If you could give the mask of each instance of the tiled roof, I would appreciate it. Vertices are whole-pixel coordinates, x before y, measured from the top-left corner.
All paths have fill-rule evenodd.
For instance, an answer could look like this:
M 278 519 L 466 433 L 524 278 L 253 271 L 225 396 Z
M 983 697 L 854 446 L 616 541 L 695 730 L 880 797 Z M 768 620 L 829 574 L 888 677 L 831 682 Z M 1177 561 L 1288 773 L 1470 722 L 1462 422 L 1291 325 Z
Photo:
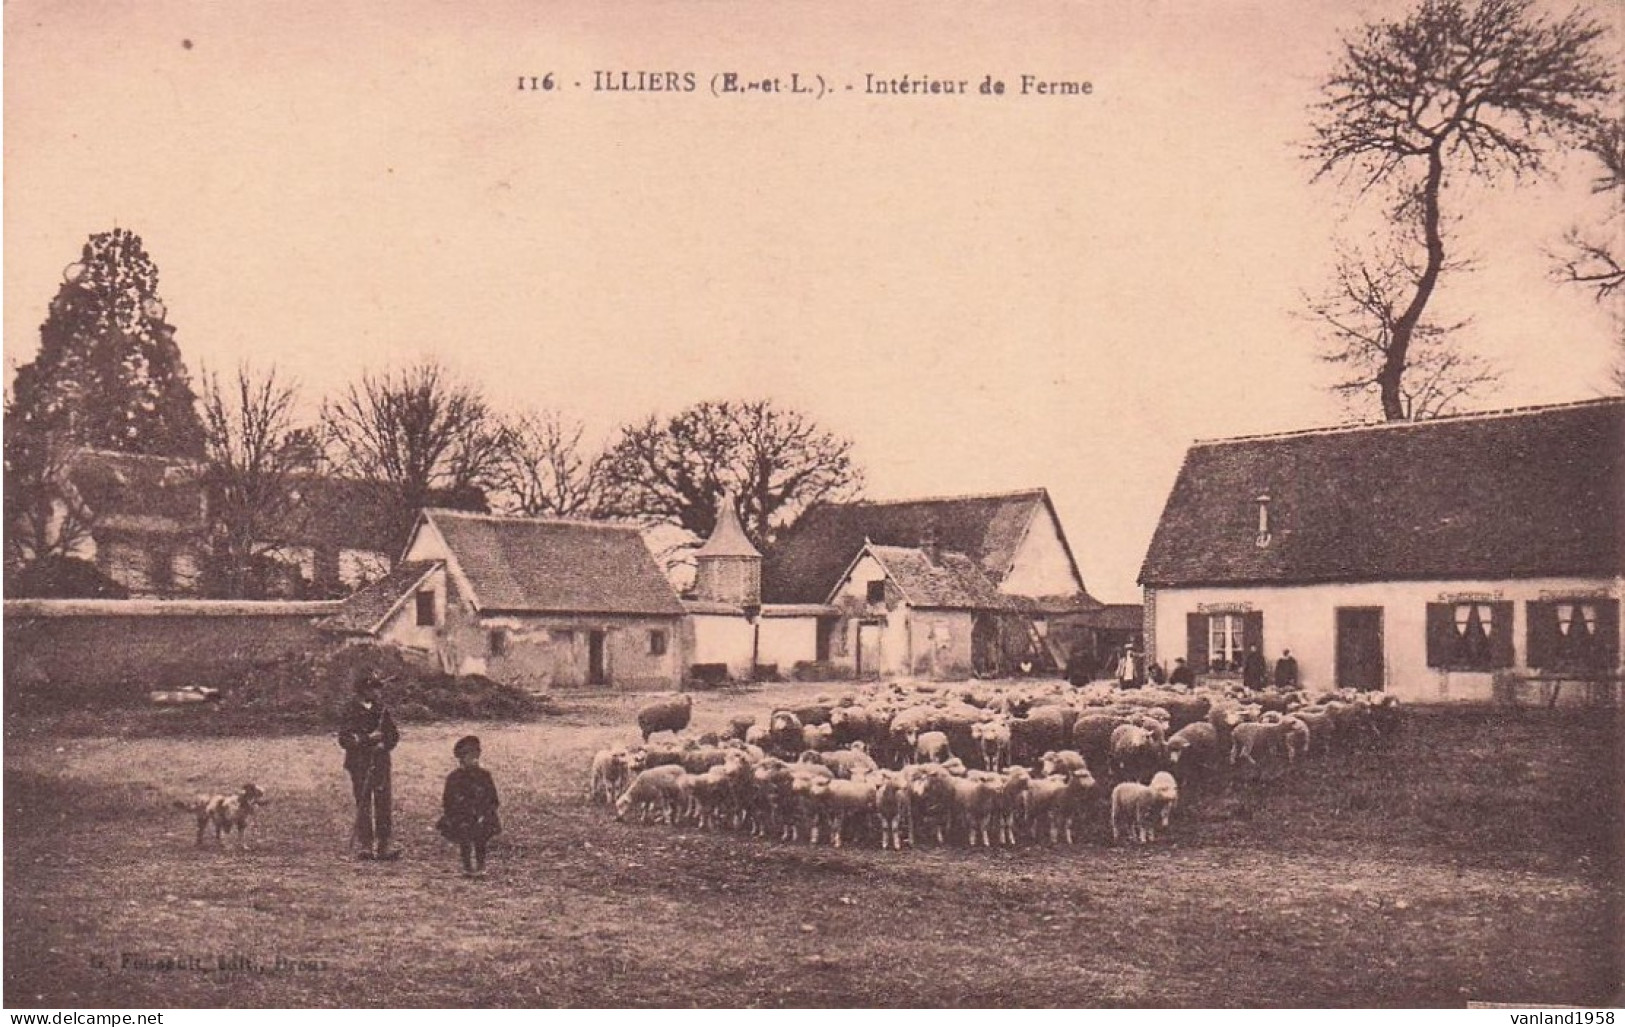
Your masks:
M 1011 598 L 1002 594 L 974 560 L 960 553 L 941 551 L 934 560 L 922 549 L 875 545 L 866 548 L 882 565 L 893 582 L 902 592 L 909 603 L 916 608 L 994 610 L 1013 610 L 1017 608 Z
M 1498 579 L 1569 575 L 1614 577 L 1622 572 L 1619 530 L 1625 519 L 1625 398 L 1414 422 L 1197 443 L 1187 453 L 1144 562 L 1139 580 L 1149 586 L 1429 579 Z M 1269 540 L 1258 545 L 1259 496 L 1268 496 Z
M 74 455 L 67 474 L 75 490 L 96 516 L 98 524 L 106 528 L 157 533 L 188 533 L 202 529 L 204 510 L 198 477 L 199 467 L 195 462 L 181 459 L 101 450 L 81 450 Z
M 370 635 L 375 634 L 391 614 L 406 598 L 414 593 L 426 577 L 442 565 L 439 560 L 400 562 L 384 577 L 352 594 L 343 601 L 338 612 L 317 622 L 319 627 L 340 633 Z
M 733 557 L 760 558 L 760 553 L 745 533 L 738 516 L 732 496 L 725 496 L 719 507 L 718 521 L 709 538 L 693 555 L 696 559 L 710 557 Z
M 1139 631 L 1143 629 L 1144 609 L 1141 604 L 1107 604 L 1091 610 L 1085 610 L 1066 618 L 1067 622 L 1103 630 L 1122 631 Z
M 129 533 L 160 534 L 198 534 L 205 527 L 204 466 L 193 460 L 86 449 L 75 455 L 68 474 L 76 490 L 96 516 L 96 534 Z M 282 523 L 268 526 L 265 542 L 319 548 L 369 550 L 397 556 L 398 539 L 390 537 L 396 529 L 389 489 L 366 481 L 303 474 L 291 484 L 298 498 Z
M 635 527 L 578 520 L 509 518 L 431 508 L 422 514 L 440 532 L 472 590 L 477 606 L 484 612 L 566 612 L 649 615 L 681 615 L 684 609 Z
M 882 546 L 917 548 L 932 533 L 942 549 L 971 556 L 992 582 L 1001 582 L 1008 573 L 1020 543 L 1038 508 L 1049 504 L 1043 488 L 1004 494 L 900 501 L 818 505 L 808 510 L 785 532 L 763 566 L 763 598 L 769 602 L 822 602 L 867 540 Z

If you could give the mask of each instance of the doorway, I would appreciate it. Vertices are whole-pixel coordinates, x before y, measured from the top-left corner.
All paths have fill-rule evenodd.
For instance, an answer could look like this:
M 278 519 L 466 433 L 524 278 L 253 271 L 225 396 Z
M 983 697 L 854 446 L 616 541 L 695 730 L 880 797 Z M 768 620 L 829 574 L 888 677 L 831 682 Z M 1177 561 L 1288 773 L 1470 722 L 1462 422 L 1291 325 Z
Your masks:
M 588 674 L 588 684 L 592 686 L 603 686 L 608 684 L 605 661 L 605 652 L 606 632 L 602 630 L 591 630 L 588 634 L 589 659 Z
M 1338 688 L 1351 688 L 1368 691 L 1384 688 L 1383 611 L 1382 607 L 1342 607 L 1336 609 L 1336 683 Z
M 884 624 L 880 622 L 859 622 L 856 652 L 856 676 L 860 678 L 881 675 L 883 666 L 883 638 Z

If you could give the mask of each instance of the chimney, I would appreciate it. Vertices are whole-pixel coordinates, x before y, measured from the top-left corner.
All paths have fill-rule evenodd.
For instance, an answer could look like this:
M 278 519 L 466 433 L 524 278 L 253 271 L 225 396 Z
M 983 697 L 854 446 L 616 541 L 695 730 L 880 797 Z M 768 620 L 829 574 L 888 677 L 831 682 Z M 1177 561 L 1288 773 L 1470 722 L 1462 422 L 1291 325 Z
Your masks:
M 1262 493 L 1255 498 L 1258 509 L 1258 515 L 1256 545 L 1261 548 L 1268 546 L 1271 540 L 1270 507 L 1271 497 L 1266 493 Z
M 934 525 L 927 525 L 920 538 L 919 547 L 933 566 L 941 565 L 941 548 L 938 534 Z

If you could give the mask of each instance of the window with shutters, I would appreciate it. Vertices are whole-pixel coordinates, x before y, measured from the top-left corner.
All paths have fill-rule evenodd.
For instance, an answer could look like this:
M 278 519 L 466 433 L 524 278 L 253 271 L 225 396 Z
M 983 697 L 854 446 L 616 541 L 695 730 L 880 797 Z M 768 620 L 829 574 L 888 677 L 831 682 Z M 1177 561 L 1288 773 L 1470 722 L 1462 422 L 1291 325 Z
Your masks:
M 1527 603 L 1527 663 L 1531 668 L 1561 671 L 1606 670 L 1617 664 L 1619 628 L 1617 599 L 1596 597 L 1571 598 Z
M 1433 668 L 1452 670 L 1488 670 L 1512 666 L 1512 603 L 1474 601 L 1428 604 L 1428 665 Z
M 1233 611 L 1187 614 L 1187 664 L 1195 670 L 1215 674 L 1240 673 L 1248 647 L 1263 645 L 1263 614 L 1258 611 Z

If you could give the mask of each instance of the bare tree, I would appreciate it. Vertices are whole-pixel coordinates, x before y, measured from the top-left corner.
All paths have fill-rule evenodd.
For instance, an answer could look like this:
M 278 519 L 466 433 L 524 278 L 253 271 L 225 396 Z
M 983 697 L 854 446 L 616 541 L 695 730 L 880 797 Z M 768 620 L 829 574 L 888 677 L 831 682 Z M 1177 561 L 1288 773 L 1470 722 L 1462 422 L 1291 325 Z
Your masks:
M 325 403 L 321 419 L 339 472 L 379 484 L 388 490 L 396 521 L 392 545 L 403 545 L 420 508 L 437 504 L 480 511 L 487 509 L 486 492 L 500 484 L 498 474 L 507 446 L 507 432 L 477 389 L 454 381 L 438 363 L 427 362 L 406 369 L 366 375 L 336 400 Z
M 602 454 L 587 455 L 582 449 L 583 425 L 550 411 L 516 417 L 509 424 L 507 449 L 498 472 L 500 501 L 506 509 L 529 516 L 589 517 L 598 512 L 602 498 Z
M 1577 228 L 1570 231 L 1566 238 L 1568 256 L 1561 266 L 1560 275 L 1566 280 L 1592 288 L 1599 301 L 1613 297 L 1625 282 L 1625 251 L 1620 251 L 1620 223 L 1625 220 L 1625 116 L 1597 121 L 1587 139 L 1584 148 L 1598 160 L 1602 171 L 1592 182 L 1592 192 L 1604 195 L 1610 200 L 1611 208 L 1604 220 L 1602 237 Z
M 811 503 L 849 498 L 862 489 L 863 476 L 852 460 L 852 442 L 827 432 L 801 412 L 781 409 L 764 400 L 744 402 L 702 402 L 662 422 L 654 416 L 624 428 L 606 456 L 603 469 L 607 513 L 675 524 L 702 538 L 714 528 L 718 502 L 726 491 L 738 495 L 743 526 L 759 543 L 766 543 Z
M 1389 363 L 1403 298 L 1413 295 L 1418 271 L 1392 256 L 1386 262 L 1350 256 L 1338 264 L 1333 289 L 1324 297 L 1309 301 L 1309 311 L 1323 339 L 1322 359 L 1340 369 L 1340 379 L 1331 387 L 1354 409 L 1381 388 L 1383 370 Z M 1402 417 L 1414 421 L 1452 412 L 1461 399 L 1495 390 L 1500 377 L 1497 367 L 1464 347 L 1458 334 L 1471 325 L 1469 319 L 1445 323 L 1424 319 L 1413 327 L 1406 357 L 1407 372 L 1399 383 Z
M 294 424 L 297 386 L 279 378 L 274 367 L 259 377 L 246 365 L 240 365 L 234 381 L 224 386 L 217 375 L 205 374 L 202 399 L 205 452 L 201 475 L 207 498 L 209 550 L 206 590 L 219 598 L 257 598 L 256 566 L 266 554 L 286 542 L 299 523 L 299 484 L 319 469 L 320 443 L 313 430 Z
M 1534 13 L 1531 0 L 1425 0 L 1403 20 L 1368 25 L 1344 44 L 1341 62 L 1323 85 L 1324 100 L 1315 107 L 1315 139 L 1307 156 L 1318 164 L 1316 178 L 1338 171 L 1359 177 L 1361 194 L 1377 188 L 1390 195 L 1390 219 L 1404 230 L 1396 238 L 1416 237 L 1419 249 L 1414 278 L 1394 282 L 1393 315 L 1375 381 L 1384 416 L 1391 421 L 1407 417 L 1405 376 L 1412 370 L 1412 345 L 1447 263 L 1443 199 L 1453 174 L 1492 180 L 1508 173 L 1517 178 L 1544 172 L 1547 149 L 1579 140 L 1614 87 L 1602 24 L 1577 11 L 1555 21 Z
M 29 565 L 55 559 L 76 558 L 92 541 L 96 515 L 71 481 L 71 469 L 81 449 L 66 431 L 53 431 L 26 424 L 8 408 L 4 434 L 4 486 L 3 490 L 5 562 L 8 572 L 16 572 Z

